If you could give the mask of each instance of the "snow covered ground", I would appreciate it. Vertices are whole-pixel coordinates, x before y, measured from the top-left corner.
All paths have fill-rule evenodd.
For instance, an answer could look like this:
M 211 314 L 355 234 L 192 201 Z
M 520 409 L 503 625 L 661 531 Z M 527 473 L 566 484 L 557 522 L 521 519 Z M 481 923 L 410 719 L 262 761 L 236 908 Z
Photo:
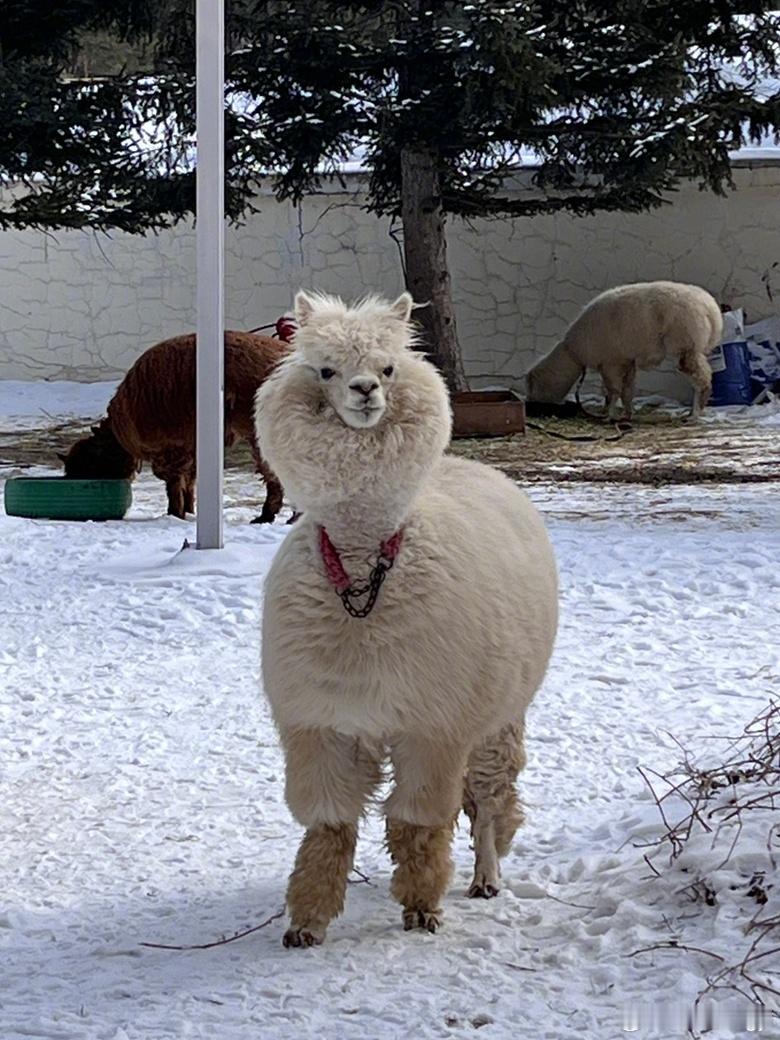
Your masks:
M 97 419 L 102 415 L 117 385 L 117 381 L 82 383 L 71 381 L 38 381 L 0 380 L 0 428 L 4 431 L 43 428 L 49 423 L 71 419 Z
M 163 486 L 144 470 L 127 520 L 97 525 L 0 518 L 0 1037 L 93 1040 L 458 1037 L 613 1040 L 635 1021 L 638 1005 L 665 1009 L 666 1027 L 638 1035 L 685 1036 L 684 1015 L 713 965 L 705 954 L 639 950 L 678 934 L 686 944 L 726 955 L 745 941 L 729 907 L 694 904 L 667 877 L 655 878 L 635 844 L 660 832 L 658 814 L 636 767 L 668 768 L 680 758 L 676 740 L 700 748 L 707 737 L 735 735 L 766 702 L 780 673 L 777 485 L 682 487 L 535 485 L 529 491 L 547 519 L 561 569 L 562 619 L 555 657 L 529 719 L 529 763 L 521 782 L 529 817 L 505 865 L 505 890 L 489 903 L 465 899 L 471 859 L 465 825 L 455 835 L 456 876 L 445 906 L 445 928 L 437 935 L 402 933 L 399 909 L 389 897 L 390 862 L 382 848 L 381 820 L 368 818 L 357 852 L 358 875 L 323 948 L 289 951 L 281 947 L 282 920 L 229 944 L 193 951 L 154 950 L 140 943 L 203 944 L 259 924 L 282 908 L 286 880 L 300 834 L 283 805 L 282 761 L 259 685 L 259 619 L 262 578 L 287 528 L 249 526 L 258 490 L 252 475 L 228 474 L 227 547 L 221 554 L 179 550 L 195 525 L 165 517 Z M 52 401 L 50 415 L 98 414 L 90 403 Z M 41 398 L 32 394 L 0 427 L 26 424 Z M 737 869 L 750 871 L 763 855 L 757 845 Z

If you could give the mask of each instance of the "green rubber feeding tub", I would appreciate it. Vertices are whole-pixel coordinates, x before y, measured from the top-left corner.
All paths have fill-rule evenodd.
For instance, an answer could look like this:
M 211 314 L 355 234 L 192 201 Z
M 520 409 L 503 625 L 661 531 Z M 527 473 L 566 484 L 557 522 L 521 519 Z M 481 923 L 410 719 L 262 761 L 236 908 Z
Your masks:
M 131 481 L 124 479 L 69 479 L 62 477 L 14 477 L 6 481 L 4 495 L 5 512 L 10 516 L 40 519 L 75 520 L 115 520 L 123 518 L 132 503 Z

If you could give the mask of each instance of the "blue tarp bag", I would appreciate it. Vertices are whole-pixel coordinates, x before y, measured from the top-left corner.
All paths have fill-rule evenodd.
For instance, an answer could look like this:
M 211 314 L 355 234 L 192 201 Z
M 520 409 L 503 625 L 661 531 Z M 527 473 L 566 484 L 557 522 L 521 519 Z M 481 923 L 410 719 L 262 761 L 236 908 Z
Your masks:
M 747 341 L 724 342 L 714 349 L 709 359 L 713 371 L 712 394 L 709 402 L 710 406 L 747 405 L 751 404 L 754 396 L 752 382 L 750 356 Z

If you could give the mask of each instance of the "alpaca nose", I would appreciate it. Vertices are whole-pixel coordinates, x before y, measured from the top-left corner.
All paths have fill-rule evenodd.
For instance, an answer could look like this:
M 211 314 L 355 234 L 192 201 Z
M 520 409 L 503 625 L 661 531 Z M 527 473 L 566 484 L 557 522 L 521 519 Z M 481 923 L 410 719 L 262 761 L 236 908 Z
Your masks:
M 376 390 L 379 388 L 379 384 L 375 379 L 367 378 L 359 378 L 351 381 L 349 385 L 351 389 L 357 391 L 367 398 Z

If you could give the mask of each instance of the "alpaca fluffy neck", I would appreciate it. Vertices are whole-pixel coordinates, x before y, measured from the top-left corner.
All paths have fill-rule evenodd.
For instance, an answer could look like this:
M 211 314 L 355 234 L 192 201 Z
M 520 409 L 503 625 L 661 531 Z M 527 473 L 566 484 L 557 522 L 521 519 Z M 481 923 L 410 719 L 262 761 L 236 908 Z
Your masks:
M 95 441 L 100 445 L 105 467 L 118 477 L 129 477 L 134 475 L 138 465 L 132 455 L 119 440 L 114 431 L 110 419 L 104 418 L 100 423 L 95 435 Z
M 391 493 L 384 495 L 380 494 L 370 499 L 349 500 L 337 503 L 329 503 L 326 508 L 313 508 L 307 511 L 307 516 L 315 525 L 324 527 L 334 545 L 345 559 L 356 558 L 363 559 L 375 556 L 382 543 L 403 527 L 410 510 L 408 498 Z
M 582 365 L 571 353 L 563 340 L 530 371 L 533 377 L 533 400 L 546 403 L 561 403 L 582 372 Z
M 380 422 L 369 430 L 347 426 L 330 403 L 326 403 L 308 368 L 294 362 L 280 368 L 259 391 L 256 405 L 258 439 L 268 463 L 279 477 L 291 502 L 304 513 L 306 526 L 324 527 L 335 547 L 347 558 L 375 559 L 381 544 L 404 526 L 433 470 L 438 466 L 449 438 L 450 422 L 448 398 L 439 374 L 427 363 L 411 355 L 400 358 L 387 410 Z

